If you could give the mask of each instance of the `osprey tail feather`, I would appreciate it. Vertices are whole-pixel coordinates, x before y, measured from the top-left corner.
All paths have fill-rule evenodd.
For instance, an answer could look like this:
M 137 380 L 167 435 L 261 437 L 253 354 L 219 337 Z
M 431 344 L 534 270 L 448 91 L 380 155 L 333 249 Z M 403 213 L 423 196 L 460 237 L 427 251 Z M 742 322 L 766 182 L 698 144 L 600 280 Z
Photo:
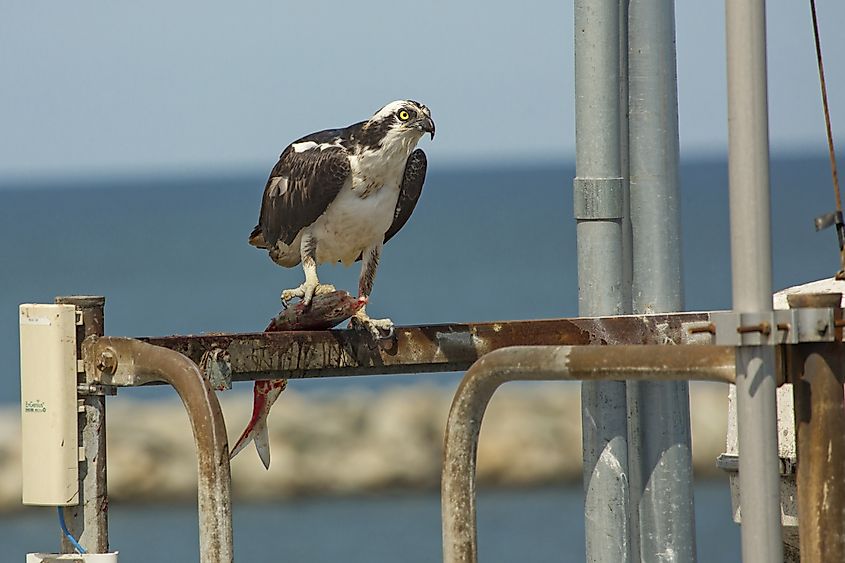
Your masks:
M 251 245 L 258 248 L 265 249 L 269 248 L 266 242 L 262 231 L 260 225 L 257 225 L 250 234 L 248 242 Z

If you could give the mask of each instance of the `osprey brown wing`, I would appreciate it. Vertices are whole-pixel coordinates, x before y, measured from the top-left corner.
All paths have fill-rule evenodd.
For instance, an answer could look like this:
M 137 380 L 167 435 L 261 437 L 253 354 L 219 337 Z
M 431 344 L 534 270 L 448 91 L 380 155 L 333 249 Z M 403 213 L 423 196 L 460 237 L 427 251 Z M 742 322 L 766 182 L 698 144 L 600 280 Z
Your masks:
M 258 241 L 265 243 L 260 247 L 273 248 L 279 240 L 289 246 L 302 229 L 310 225 L 321 216 L 335 198 L 350 175 L 350 166 L 346 149 L 339 146 L 331 146 L 324 148 L 316 146 L 297 153 L 290 145 L 284 151 L 272 171 L 265 187 L 258 225 L 250 238 L 251 242 Z M 296 142 L 301 143 L 309 140 L 306 138 Z
M 409 157 L 406 163 L 399 197 L 394 214 L 394 220 L 385 235 L 384 242 L 389 240 L 404 226 L 410 217 L 420 197 L 427 170 L 427 160 L 423 149 L 416 149 Z

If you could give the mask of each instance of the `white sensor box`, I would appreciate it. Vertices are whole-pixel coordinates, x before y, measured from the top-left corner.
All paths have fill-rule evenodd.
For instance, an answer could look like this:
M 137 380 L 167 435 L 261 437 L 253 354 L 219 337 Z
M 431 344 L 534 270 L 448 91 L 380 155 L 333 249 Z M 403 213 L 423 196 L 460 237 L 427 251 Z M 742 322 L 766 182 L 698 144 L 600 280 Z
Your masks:
M 76 312 L 74 305 L 25 304 L 20 306 L 20 349 L 23 503 L 29 505 L 71 506 L 79 504 L 78 474 L 79 470 L 77 384 Z

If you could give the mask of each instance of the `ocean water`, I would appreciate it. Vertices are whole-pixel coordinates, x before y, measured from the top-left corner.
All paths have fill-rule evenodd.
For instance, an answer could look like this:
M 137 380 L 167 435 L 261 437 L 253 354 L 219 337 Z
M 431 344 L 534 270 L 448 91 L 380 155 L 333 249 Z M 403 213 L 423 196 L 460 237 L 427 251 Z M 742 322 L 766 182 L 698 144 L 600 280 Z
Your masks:
M 233 519 L 236 561 L 311 563 L 364 563 L 383 562 L 428 563 L 441 560 L 440 502 L 436 494 L 400 494 L 375 497 L 297 500 L 276 505 L 235 505 Z M 580 487 L 515 491 L 481 491 L 478 500 L 479 559 L 487 563 L 540 563 L 545 562 L 584 563 L 583 502 Z M 120 563 L 171 563 L 197 561 L 198 533 L 196 510 L 191 507 L 116 506 L 110 508 L 110 541 L 112 549 L 120 550 Z M 726 482 L 710 482 L 696 485 L 696 516 L 698 562 L 703 563 L 739 563 L 739 528 L 730 521 L 730 499 Z M 57 548 L 58 527 L 53 509 L 31 509 L 15 517 L 0 520 L 0 541 L 3 563 L 21 561 L 25 552 Z
M 250 170 L 240 174 L 52 181 L 0 182 L 0 354 L 5 360 L 4 384 L 0 388 L 0 404 L 18 400 L 17 306 L 23 302 L 52 302 L 55 295 L 98 294 L 107 297 L 106 332 L 113 335 L 137 336 L 220 331 L 258 331 L 278 311 L 280 290 L 302 283 L 302 268 L 286 270 L 274 265 L 266 255 L 245 243 L 255 222 L 267 170 Z M 545 164 L 442 169 L 434 162 L 420 202 L 410 222 L 385 248 L 369 310 L 373 316 L 388 316 L 400 324 L 574 316 L 577 312 L 577 261 L 571 190 L 573 166 Z M 839 266 L 834 232 L 814 233 L 812 218 L 834 207 L 827 160 L 821 156 L 773 158 L 771 173 L 773 195 L 774 283 L 776 288 L 832 275 Z M 730 307 L 730 268 L 727 197 L 727 163 L 723 160 L 682 162 L 683 275 L 687 310 L 717 309 Z M 359 267 L 337 266 L 321 266 L 321 280 L 355 292 Z M 351 383 L 338 380 L 298 383 L 299 388 L 340 388 Z M 354 385 L 385 385 L 388 378 L 356 378 Z M 166 389 L 132 390 L 133 397 L 162 396 Z M 389 378 L 401 384 L 414 377 Z M 439 378 L 454 383 L 454 376 Z

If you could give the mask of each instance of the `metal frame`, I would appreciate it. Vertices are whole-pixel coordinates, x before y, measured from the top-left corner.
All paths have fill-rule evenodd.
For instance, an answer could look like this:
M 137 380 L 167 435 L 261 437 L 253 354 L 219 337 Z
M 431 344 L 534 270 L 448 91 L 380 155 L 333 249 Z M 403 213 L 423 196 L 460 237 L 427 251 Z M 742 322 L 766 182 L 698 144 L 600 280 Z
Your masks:
M 230 479 L 225 424 L 210 382 L 215 377 L 222 389 L 232 382 L 272 378 L 310 378 L 380 374 L 402 374 L 464 370 L 493 350 L 520 345 L 594 345 L 599 356 L 606 356 L 604 345 L 631 344 L 681 344 L 710 341 L 706 334 L 696 334 L 711 324 L 709 313 L 686 313 L 682 314 L 561 319 L 400 327 L 391 346 L 379 346 L 367 336 L 354 331 L 324 331 L 201 335 L 135 339 L 101 336 L 102 320 L 93 324 L 80 350 L 85 376 L 80 385 L 80 394 L 101 399 L 116 388 L 165 383 L 173 385 L 184 402 L 193 427 L 198 457 L 201 561 L 207 563 L 232 561 L 231 509 L 229 495 Z M 99 543 L 89 542 L 90 546 L 104 553 L 108 549 L 106 479 L 105 416 L 92 432 L 82 433 L 82 443 L 87 452 L 92 444 L 103 444 L 97 451 L 96 462 L 103 470 L 84 477 L 102 491 L 97 503 L 87 510 L 88 523 L 78 530 L 98 529 Z
M 619 345 L 613 347 L 612 353 L 600 347 L 544 346 L 511 347 L 492 352 L 474 364 L 464 377 L 456 393 L 447 422 L 441 490 L 443 545 L 444 563 L 477 562 L 477 546 L 475 488 L 477 445 L 484 412 L 494 392 L 505 382 L 519 380 L 545 381 L 552 380 L 608 381 L 613 380 L 644 381 L 676 381 L 699 380 L 733 383 L 735 372 L 735 351 L 734 347 L 704 346 Z M 624 543 L 621 538 L 613 537 L 615 546 L 607 549 L 619 549 Z
M 501 383 L 517 380 L 582 380 L 673 381 L 704 380 L 735 383 L 737 378 L 745 377 L 745 347 L 739 345 L 679 346 L 613 346 L 613 353 L 599 347 L 538 346 L 505 348 L 489 354 L 474 364 L 463 378 L 454 399 L 447 424 L 441 492 L 444 563 L 476 562 L 478 553 L 476 524 L 475 481 L 478 438 L 486 406 Z M 799 455 L 798 497 L 801 526 L 807 531 L 801 534 L 801 561 L 816 563 L 841 559 L 845 552 L 845 522 L 841 517 L 845 510 L 845 412 L 842 386 L 845 379 L 845 347 L 842 343 L 842 310 L 819 307 L 819 296 L 807 315 L 794 315 L 794 322 L 781 325 L 779 331 L 798 335 L 797 343 L 764 345 L 768 353 L 780 359 L 772 368 L 779 384 L 790 382 L 795 384 Z M 693 332 L 710 333 L 717 342 L 721 331 L 745 336 L 763 328 L 758 324 L 725 326 L 717 332 L 713 325 L 694 327 Z M 761 541 L 746 530 L 743 516 L 743 545 Z M 624 546 L 625 538 L 611 536 L 616 547 Z M 777 485 L 770 493 L 779 501 Z M 827 301 L 839 302 L 842 295 L 836 295 Z M 746 496 L 742 506 L 749 506 Z
M 225 424 L 209 378 L 226 372 L 234 380 L 368 375 L 375 373 L 410 373 L 462 370 L 471 364 L 457 393 L 448 419 L 442 487 L 444 562 L 477 561 L 475 522 L 475 454 L 484 410 L 495 389 L 509 380 L 655 381 L 708 380 L 732 383 L 742 367 L 742 344 L 713 345 L 726 339 L 759 337 L 765 323 L 743 325 L 746 316 L 720 312 L 644 315 L 410 327 L 399 328 L 392 347 L 378 346 L 365 335 L 350 331 L 332 331 L 184 336 L 139 339 L 97 336 L 102 320 L 82 330 L 81 359 L 85 376 L 79 386 L 81 395 L 103 397 L 114 388 L 166 383 L 176 388 L 189 414 L 197 449 L 199 473 L 200 560 L 205 563 L 233 561 L 228 449 Z M 818 526 L 818 534 L 802 534 L 802 550 L 812 541 L 817 554 L 835 547 L 845 549 L 845 527 L 837 516 L 845 507 L 845 434 L 828 430 L 845 427 L 845 412 L 841 407 L 841 382 L 845 351 L 842 339 L 842 311 L 810 298 L 804 308 L 778 320 L 776 331 L 784 335 L 760 345 L 777 355 L 778 384 L 787 373 L 795 384 L 799 409 L 799 444 L 805 477 L 799 478 L 799 497 L 804 507 L 801 518 Z M 97 503 L 83 503 L 81 534 L 96 532 L 99 543 L 88 544 L 103 552 L 108 549 L 107 512 L 96 507 L 107 507 L 105 471 L 94 471 L 80 477 L 98 492 Z M 104 443 L 105 423 L 81 434 L 86 453 L 93 443 Z M 815 501 L 826 485 L 832 501 L 821 510 Z M 105 467 L 105 448 L 98 449 L 96 463 Z
M 86 373 L 94 384 L 113 386 L 141 386 L 155 381 L 170 384 L 178 393 L 185 407 L 191 424 L 197 451 L 199 476 L 198 485 L 200 560 L 204 563 L 228 562 L 233 560 L 232 522 L 230 489 L 231 485 L 228 440 L 222 411 L 214 391 L 195 363 L 177 352 L 133 339 L 91 336 L 82 343 L 83 359 Z
M 712 322 L 709 312 L 644 315 L 431 325 L 395 328 L 396 339 L 387 346 L 377 344 L 363 333 L 345 330 L 172 336 L 139 339 L 148 343 L 177 351 L 197 363 L 205 373 L 219 378 L 223 373 L 231 381 L 286 378 L 291 379 L 343 376 L 404 374 L 464 371 L 485 354 L 499 348 L 520 345 L 682 344 L 696 339 L 691 332 Z

